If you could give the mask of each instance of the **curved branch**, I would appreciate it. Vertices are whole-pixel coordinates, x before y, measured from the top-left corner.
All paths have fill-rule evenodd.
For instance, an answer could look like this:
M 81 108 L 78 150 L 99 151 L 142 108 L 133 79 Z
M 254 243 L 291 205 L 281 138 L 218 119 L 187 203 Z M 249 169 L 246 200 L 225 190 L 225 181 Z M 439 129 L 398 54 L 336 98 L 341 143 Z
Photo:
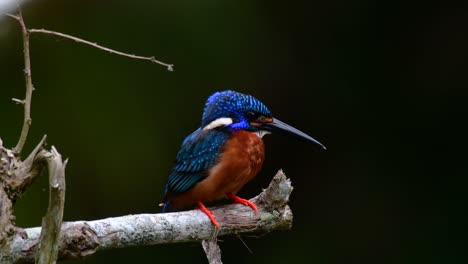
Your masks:
M 32 81 L 31 72 L 30 53 L 29 48 L 29 33 L 24 21 L 20 8 L 18 8 L 18 16 L 9 15 L 13 18 L 17 20 L 21 28 L 22 33 L 23 37 L 24 59 L 24 70 L 26 86 L 26 92 L 25 99 L 21 101 L 24 106 L 24 116 L 23 125 L 20 137 L 17 144 L 14 149 L 16 153 L 20 154 L 23 148 L 26 141 L 31 124 L 32 120 L 30 115 L 31 107 L 31 101 L 33 89 L 33 85 Z
M 88 256 L 100 250 L 136 246 L 188 242 L 197 242 L 212 238 L 214 228 L 209 219 L 199 210 L 160 214 L 147 214 L 131 215 L 92 221 L 64 222 L 62 227 L 59 250 L 59 259 Z M 257 215 L 248 207 L 236 204 L 221 206 L 211 209 L 222 227 L 219 232 L 220 236 L 258 233 L 262 234 L 277 230 L 291 229 L 293 215 L 287 203 L 292 189 L 291 184 L 282 171 L 279 171 L 273 179 L 269 187 L 256 197 L 250 200 L 256 203 L 259 210 Z M 33 262 L 41 230 L 39 227 L 25 229 L 27 236 L 16 236 L 11 243 L 10 254 L 0 258 L 0 262 Z
M 29 29 L 28 32 L 31 33 L 40 33 L 44 34 L 57 36 L 66 39 L 72 40 L 76 42 L 84 44 L 110 53 L 129 58 L 149 61 L 153 63 L 159 64 L 166 67 L 168 71 L 173 71 L 173 64 L 168 64 L 158 60 L 156 60 L 154 56 L 148 57 L 131 54 L 126 53 L 111 49 L 83 39 L 73 36 L 59 32 L 43 29 Z

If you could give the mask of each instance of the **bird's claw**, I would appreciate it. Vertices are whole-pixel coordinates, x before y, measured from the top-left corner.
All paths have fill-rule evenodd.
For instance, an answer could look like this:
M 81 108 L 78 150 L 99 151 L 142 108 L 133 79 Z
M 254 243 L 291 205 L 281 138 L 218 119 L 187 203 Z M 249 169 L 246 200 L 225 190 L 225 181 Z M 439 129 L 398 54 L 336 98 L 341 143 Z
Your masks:
M 227 197 L 233 201 L 235 203 L 239 203 L 243 205 L 248 206 L 258 214 L 258 209 L 256 205 L 252 202 L 246 199 L 241 198 L 231 193 L 227 193 Z

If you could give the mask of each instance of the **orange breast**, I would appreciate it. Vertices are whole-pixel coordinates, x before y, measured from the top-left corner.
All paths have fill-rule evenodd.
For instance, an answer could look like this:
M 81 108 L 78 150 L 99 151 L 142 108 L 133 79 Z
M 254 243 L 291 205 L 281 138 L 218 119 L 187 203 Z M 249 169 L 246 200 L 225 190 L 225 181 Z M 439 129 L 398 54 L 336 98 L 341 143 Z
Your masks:
M 210 202 L 223 198 L 229 192 L 236 194 L 245 184 L 256 176 L 262 167 L 264 160 L 264 144 L 262 139 L 258 137 L 255 133 L 246 131 L 239 130 L 234 132 L 225 144 L 221 153 L 217 164 L 211 168 L 206 178 L 197 184 L 190 190 L 171 199 L 171 207 L 180 208 L 193 204 L 197 201 Z

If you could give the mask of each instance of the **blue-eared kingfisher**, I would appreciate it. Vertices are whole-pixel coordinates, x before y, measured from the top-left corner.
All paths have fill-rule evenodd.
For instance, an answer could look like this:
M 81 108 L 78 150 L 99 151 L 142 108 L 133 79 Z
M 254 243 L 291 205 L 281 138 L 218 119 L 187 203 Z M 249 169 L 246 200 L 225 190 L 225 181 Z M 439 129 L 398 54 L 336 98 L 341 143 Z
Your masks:
M 229 198 L 235 203 L 239 203 L 251 207 L 254 211 L 258 211 L 256 205 L 248 200 L 241 198 L 235 195 L 243 186 L 257 175 L 263 165 L 265 153 L 262 137 L 272 132 L 276 132 L 302 138 L 312 142 L 325 149 L 321 143 L 304 133 L 273 117 L 269 109 L 261 102 L 252 96 L 229 90 L 215 93 L 208 98 L 203 113 L 200 127 L 185 138 L 177 155 L 175 164 L 171 171 L 167 180 L 162 206 L 164 212 L 178 210 L 197 205 L 199 209 L 205 213 L 216 227 L 221 227 L 210 210 L 205 207 L 204 203 L 213 202 L 225 198 Z

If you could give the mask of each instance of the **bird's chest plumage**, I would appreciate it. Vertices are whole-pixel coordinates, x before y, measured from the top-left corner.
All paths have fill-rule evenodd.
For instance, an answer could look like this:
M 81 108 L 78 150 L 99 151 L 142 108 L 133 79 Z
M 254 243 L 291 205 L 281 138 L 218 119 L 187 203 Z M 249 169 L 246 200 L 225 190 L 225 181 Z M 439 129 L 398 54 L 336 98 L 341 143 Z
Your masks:
M 212 184 L 217 185 L 220 190 L 219 196 L 228 192 L 237 193 L 245 184 L 256 176 L 263 165 L 264 157 L 264 144 L 262 139 L 252 132 L 240 130 L 233 133 L 227 142 L 226 142 L 220 155 L 218 163 L 209 171 L 208 179 L 212 181 Z
M 264 145 L 263 140 L 254 133 L 240 130 L 232 133 L 232 134 L 223 146 L 216 163 L 213 167 L 208 170 L 206 178 L 192 188 L 189 193 L 193 200 L 197 200 L 209 202 L 217 200 L 224 197 L 229 192 L 235 194 L 249 181 L 255 177 L 263 165 L 264 157 Z

